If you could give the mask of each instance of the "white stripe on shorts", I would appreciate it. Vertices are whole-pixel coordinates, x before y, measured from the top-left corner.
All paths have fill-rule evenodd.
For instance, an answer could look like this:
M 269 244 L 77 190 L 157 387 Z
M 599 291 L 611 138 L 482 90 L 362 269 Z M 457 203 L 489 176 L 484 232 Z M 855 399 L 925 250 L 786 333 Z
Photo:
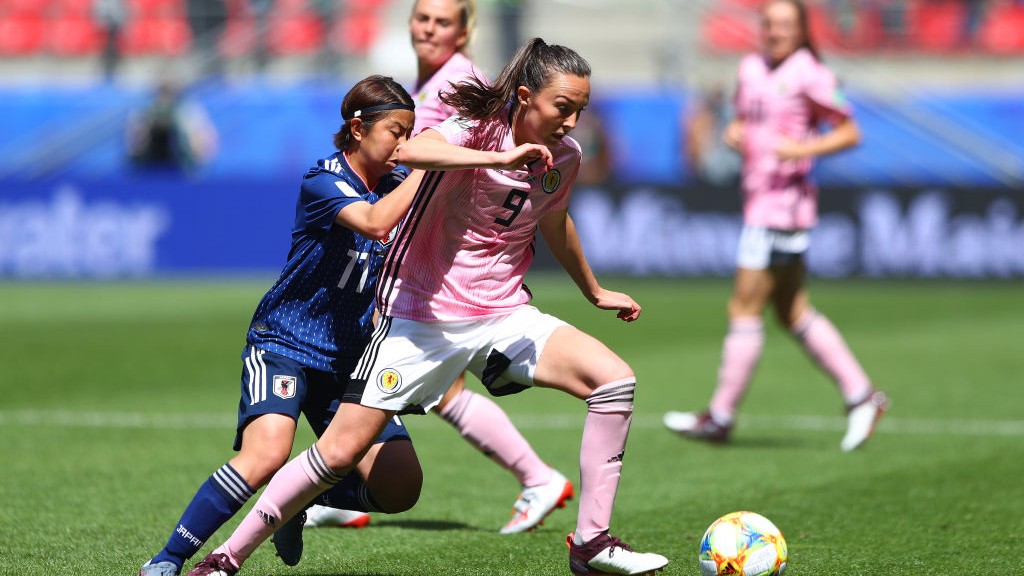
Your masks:
M 245 359 L 245 364 L 248 376 L 248 385 L 250 397 L 250 405 L 254 405 L 259 402 L 266 399 L 266 367 L 262 357 L 265 352 L 254 347 L 251 347 L 249 357 Z

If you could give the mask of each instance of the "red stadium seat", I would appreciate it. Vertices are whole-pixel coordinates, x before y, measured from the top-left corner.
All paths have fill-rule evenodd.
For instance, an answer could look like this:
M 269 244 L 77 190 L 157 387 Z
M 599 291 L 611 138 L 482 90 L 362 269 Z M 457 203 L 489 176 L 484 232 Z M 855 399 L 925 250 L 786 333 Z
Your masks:
M 70 18 L 91 18 L 92 14 L 93 0 L 51 0 L 52 8 L 51 13 L 57 17 Z
M 364 54 L 368 52 L 379 34 L 380 28 L 378 8 L 374 0 L 357 1 L 353 0 L 348 5 L 336 29 L 344 51 L 351 54 Z
M 826 8 L 811 4 L 808 8 L 808 21 L 811 36 L 818 47 L 827 50 L 833 50 L 846 45 L 847 43 L 841 31 Z
M 28 18 L 45 16 L 49 8 L 47 2 L 36 0 L 3 0 L 0 4 L 0 17 L 15 17 Z
M 746 52 L 756 49 L 759 41 L 759 33 L 756 13 L 716 8 L 705 12 L 701 25 L 702 46 L 712 51 L 737 52 Z
M 174 55 L 180 55 L 188 49 L 191 39 L 190 31 L 185 20 L 181 18 L 148 18 L 130 20 L 121 38 L 121 47 L 124 53 L 130 55 L 151 54 Z
M 65 56 L 78 56 L 95 54 L 99 51 L 103 43 L 104 37 L 103 33 L 93 20 L 79 17 L 53 19 L 48 25 L 49 47 L 54 54 Z
M 300 15 L 271 19 L 268 42 L 269 47 L 272 52 L 278 54 L 296 54 L 317 52 L 320 48 L 324 37 L 322 24 L 318 18 L 314 15 L 308 13 Z
M 1017 54 L 1024 53 L 1024 6 L 1017 6 L 1010 5 L 994 7 L 990 10 L 980 31 L 980 46 L 987 51 L 997 54 Z
M 255 46 L 255 26 L 252 19 L 239 17 L 230 17 L 228 21 L 220 40 L 220 52 L 225 56 L 231 58 L 244 56 L 253 50 Z
M 45 23 L 44 19 L 29 17 L 1 17 L 0 22 L 0 55 L 30 55 L 40 50 L 44 46 Z
M 180 17 L 185 15 L 184 0 L 126 0 L 130 9 L 130 13 L 136 18 Z
M 964 7 L 961 2 L 949 1 L 934 1 L 930 2 L 917 2 L 909 11 L 910 30 L 918 47 L 926 51 L 935 52 L 943 52 L 957 48 L 960 44 L 965 15 Z

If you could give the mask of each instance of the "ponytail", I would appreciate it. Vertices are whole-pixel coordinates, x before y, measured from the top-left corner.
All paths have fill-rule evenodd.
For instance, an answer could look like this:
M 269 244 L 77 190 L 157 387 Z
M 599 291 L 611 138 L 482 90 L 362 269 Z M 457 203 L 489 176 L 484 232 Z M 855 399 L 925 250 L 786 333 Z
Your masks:
M 503 113 L 511 104 L 510 117 L 518 103 L 516 95 L 519 86 L 525 86 L 535 93 L 544 88 L 557 73 L 588 78 L 591 74 L 591 67 L 580 55 L 568 47 L 546 44 L 541 38 L 535 38 L 522 46 L 490 85 L 476 76 L 452 86 L 453 90 L 442 94 L 440 98 L 443 102 L 455 108 L 461 115 L 474 119 L 493 118 Z

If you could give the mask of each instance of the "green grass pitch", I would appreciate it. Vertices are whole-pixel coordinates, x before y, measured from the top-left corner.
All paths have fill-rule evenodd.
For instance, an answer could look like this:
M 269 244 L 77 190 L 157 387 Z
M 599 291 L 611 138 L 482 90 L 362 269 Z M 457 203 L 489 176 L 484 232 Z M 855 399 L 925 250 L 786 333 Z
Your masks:
M 790 576 L 1024 574 L 1024 292 L 1020 283 L 948 283 L 869 281 L 811 283 L 815 305 L 834 320 L 879 386 L 889 392 L 894 406 L 864 450 L 844 455 L 838 448 L 845 420 L 835 388 L 774 325 L 731 446 L 706 446 L 675 437 L 659 425 L 664 410 L 703 408 L 712 389 L 725 322 L 727 280 L 648 280 L 603 278 L 605 286 L 629 292 L 645 307 L 640 321 L 627 325 L 588 305 L 564 276 L 530 278 L 538 306 L 598 336 L 632 364 L 639 378 L 636 408 L 612 531 L 638 548 L 668 555 L 667 575 L 696 575 L 698 539 L 712 519 L 731 510 L 750 509 L 769 517 L 782 529 L 790 547 Z M 162 546 L 196 487 L 230 456 L 243 334 L 258 299 L 270 283 L 263 281 L 0 285 L 0 575 L 129 575 Z M 519 488 L 513 478 L 474 451 L 436 416 L 406 418 L 427 477 L 420 502 L 410 513 L 376 517 L 366 530 L 307 530 L 306 557 L 296 568 L 282 566 L 269 544 L 258 549 L 242 575 L 568 575 L 565 536 L 575 525 L 576 502 L 552 515 L 537 532 L 518 536 L 498 535 Z M 575 478 L 584 405 L 552 391 L 534 390 L 499 401 L 544 459 Z M 202 555 L 227 537 L 237 518 L 206 543 Z M 306 431 L 297 448 L 311 443 Z

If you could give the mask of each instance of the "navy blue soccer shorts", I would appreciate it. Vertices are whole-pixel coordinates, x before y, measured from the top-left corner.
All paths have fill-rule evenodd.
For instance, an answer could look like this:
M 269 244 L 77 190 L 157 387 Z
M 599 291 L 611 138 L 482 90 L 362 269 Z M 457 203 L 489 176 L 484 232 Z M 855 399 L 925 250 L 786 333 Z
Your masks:
M 239 406 L 234 450 L 240 450 L 244 428 L 252 419 L 265 414 L 283 414 L 297 421 L 300 413 L 305 415 L 307 421 L 318 438 L 323 434 L 340 405 L 340 400 L 346 389 L 351 371 L 327 372 L 310 368 L 290 358 L 248 345 L 243 352 L 243 367 L 241 375 L 241 395 Z M 380 443 L 396 440 L 411 440 L 407 430 L 399 417 L 395 415 L 374 443 Z

